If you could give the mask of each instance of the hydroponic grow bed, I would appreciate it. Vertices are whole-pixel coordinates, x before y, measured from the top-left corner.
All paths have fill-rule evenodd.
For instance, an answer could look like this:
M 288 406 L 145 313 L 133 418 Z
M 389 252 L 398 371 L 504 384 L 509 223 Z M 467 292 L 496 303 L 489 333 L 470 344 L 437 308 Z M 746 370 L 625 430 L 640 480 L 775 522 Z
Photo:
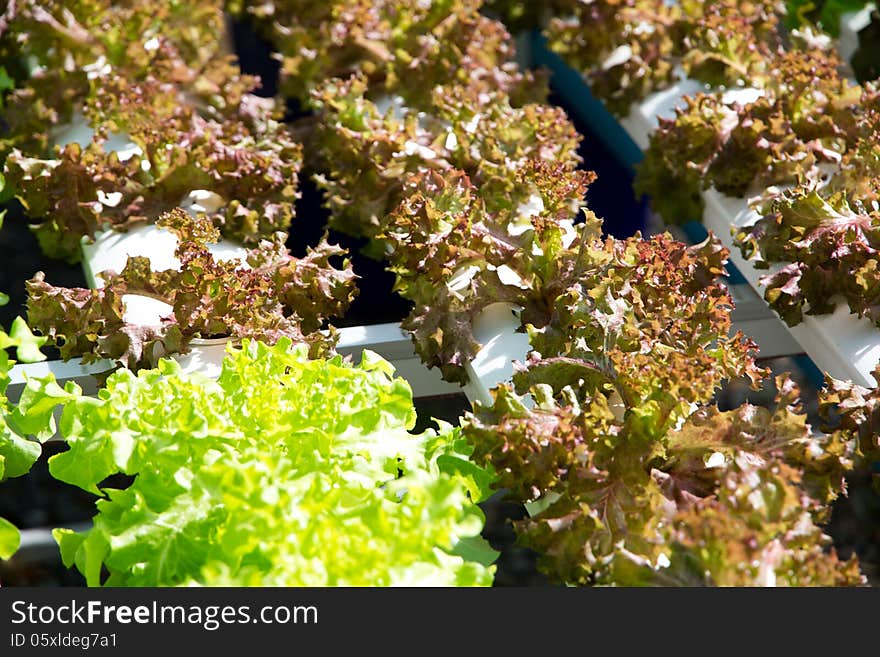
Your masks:
M 68 357 L 86 356 L 92 364 L 26 364 L 11 369 L 6 422 L 12 476 L 34 452 L 23 433 L 46 440 L 58 432 L 70 448 L 52 457 L 52 475 L 103 498 L 91 525 L 54 531 L 65 564 L 80 569 L 90 585 L 341 583 L 491 584 L 495 554 L 478 536 L 483 517 L 475 504 L 500 489 L 527 511 L 515 528 L 518 541 L 539 553 L 541 570 L 562 584 L 686 584 L 865 583 L 857 563 L 839 561 L 818 524 L 856 460 L 841 455 L 872 453 L 860 416 L 876 394 L 833 381 L 817 403 L 823 418 L 840 407 L 839 426 L 812 432 L 789 379 L 777 378 L 775 414 L 759 406 L 719 409 L 713 399 L 724 379 L 762 380 L 751 342 L 730 333 L 730 292 L 717 281 L 726 257 L 715 241 L 688 247 L 663 234 L 644 239 L 604 236 L 601 221 L 581 206 L 593 176 L 579 167 L 578 134 L 563 112 L 544 101 L 540 78 L 516 69 L 509 34 L 474 7 L 403 1 L 303 10 L 298 3 L 229 6 L 266 38 L 281 64 L 281 95 L 311 112 L 287 127 L 228 62 L 190 46 L 189 19 L 178 6 L 141 18 L 137 9 L 108 9 L 108 22 L 136 16 L 152 26 L 133 37 L 139 48 L 91 53 L 101 39 L 73 39 L 71 57 L 84 57 L 85 103 L 73 108 L 93 120 L 98 138 L 45 153 L 20 131 L 5 168 L 48 254 L 78 257 L 82 234 L 98 236 L 83 252 L 89 289 L 63 289 L 37 276 L 28 284 L 30 321 Z M 313 174 L 331 211 L 329 224 L 385 266 L 410 315 L 400 321 L 354 325 L 347 315 L 357 273 L 331 239 L 296 253 L 280 237 L 292 217 L 300 168 Z M 41 29 L 87 33 L 88 16 L 25 5 L 22 46 L 37 67 L 14 72 L 12 103 L 67 67 L 52 66 L 57 51 L 34 46 Z M 465 391 L 473 407 L 458 423 L 414 435 L 411 391 L 429 398 Z M 754 295 L 741 286 L 733 319 L 760 339 L 766 357 L 795 350 Z M 753 520 L 764 487 L 787 490 L 783 515 Z M 725 557 L 697 566 L 702 554 L 687 547 L 711 536 Z M 328 543 L 313 532 L 345 548 L 330 562 L 311 548 Z M 753 438 L 764 423 L 785 438 L 768 446 Z M 729 560 L 739 546 L 756 552 L 745 571 Z M 207 22 L 227 23 L 215 5 L 198 6 Z M 35 338 L 18 332 L 9 344 L 33 352 Z M 162 230 L 137 243 L 141 225 L 157 219 Z M 173 80 L 161 76 L 163 57 L 175 63 Z M 757 526 L 769 532 L 747 540 L 737 533 Z M 819 458 L 825 487 L 811 484 Z M 105 219 L 127 234 L 102 233 Z M 4 520 L 4 555 L 14 541 Z M 785 528 L 797 517 L 799 544 Z M 343 329 L 328 328 L 325 322 L 341 315 Z M 212 247 L 221 232 L 231 249 Z M 779 467 L 800 473 L 781 482 Z M 352 512 L 362 524 L 338 523 Z

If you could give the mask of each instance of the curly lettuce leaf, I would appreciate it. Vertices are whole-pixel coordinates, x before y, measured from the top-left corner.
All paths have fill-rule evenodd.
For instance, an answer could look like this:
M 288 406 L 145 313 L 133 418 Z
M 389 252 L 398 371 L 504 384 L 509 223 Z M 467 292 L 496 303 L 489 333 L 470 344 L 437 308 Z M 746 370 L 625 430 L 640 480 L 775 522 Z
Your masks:
M 550 0 L 539 3 L 525 1 L 507 0 L 486 0 L 482 5 L 482 10 L 485 14 L 502 21 L 507 28 L 515 34 L 525 30 L 530 30 L 543 27 L 552 17 L 569 9 L 570 0 Z
M 507 489 L 530 509 L 529 517 L 515 524 L 519 544 L 537 551 L 539 568 L 555 581 L 569 585 L 802 586 L 865 585 L 855 557 L 840 562 L 820 524 L 829 520 L 829 501 L 843 491 L 843 474 L 852 468 L 853 441 L 845 435 L 815 436 L 795 401 L 798 392 L 784 380 L 775 411 L 747 406 L 726 413 L 705 404 L 676 427 L 645 435 L 646 421 L 652 422 L 644 407 L 618 411 L 606 387 L 595 385 L 585 394 L 566 387 L 554 399 L 549 384 L 535 383 L 530 391 L 539 404 L 530 408 L 506 386 L 496 388 L 493 407 L 479 407 L 465 419 L 464 432 L 475 444 L 474 460 L 493 466 L 498 473 L 498 486 Z
M 486 99 L 472 87 L 447 86 L 434 91 L 434 114 L 417 113 L 405 107 L 391 108 L 383 115 L 364 95 L 366 82 L 361 78 L 330 82 L 322 92 L 323 133 L 319 138 L 321 157 L 329 171 L 316 179 L 327 192 L 332 225 L 345 232 L 369 238 L 369 253 L 385 257 L 396 276 L 395 289 L 416 305 L 402 326 L 412 331 L 416 349 L 426 364 L 439 367 L 444 377 L 453 381 L 465 381 L 464 366 L 481 347 L 473 336 L 473 322 L 483 309 L 495 302 L 508 302 L 524 307 L 526 320 L 540 322 L 556 291 L 575 265 L 578 244 L 573 223 L 593 174 L 578 171 L 577 134 L 563 113 L 544 105 L 511 106 L 509 98 Z M 598 236 L 598 220 L 588 213 L 585 235 Z
M 227 111 L 228 105 L 259 83 L 256 79 L 240 75 L 228 52 L 222 3 L 210 0 L 191 3 L 169 0 L 153 3 L 113 3 L 102 0 L 76 0 L 72 2 L 37 2 L 29 0 L 7 4 L 0 27 L 0 53 L 15 87 L 5 96 L 1 113 L 5 130 L 0 142 L 0 160 L 15 147 L 34 159 L 52 159 L 52 145 L 82 114 L 83 108 L 110 98 L 109 88 L 115 84 L 148 85 L 153 94 L 158 82 L 170 83 L 180 91 L 177 103 L 194 104 L 213 116 Z M 161 125 L 158 115 L 153 121 L 153 127 Z
M 43 409 L 35 409 L 29 405 L 30 396 L 34 390 L 57 387 L 52 376 L 28 379 L 18 404 L 10 403 L 6 390 L 10 382 L 10 372 L 15 363 L 9 356 L 8 349 L 15 349 L 18 359 L 25 362 L 35 362 L 47 359 L 40 349 L 47 341 L 43 338 L 34 336 L 22 318 L 16 317 L 8 334 L 0 329 L 0 481 L 26 474 L 41 455 L 41 442 L 53 435 L 55 428 L 53 417 Z
M 645 241 L 639 237 L 595 244 L 592 266 L 584 266 L 554 301 L 552 315 L 546 325 L 529 327 L 531 347 L 541 356 L 533 356 L 526 371 L 514 376 L 520 390 L 537 383 L 550 384 L 556 393 L 568 385 L 589 395 L 596 388 L 608 397 L 612 392 L 624 409 L 638 409 L 648 435 L 660 435 L 691 412 L 691 405 L 709 402 L 724 380 L 745 376 L 754 386 L 764 373 L 754 364 L 755 344 L 740 333 L 731 334 L 730 312 L 733 304 L 726 288 L 714 280 L 723 274 L 727 252 L 714 237 L 690 248 L 664 233 Z
M 778 263 L 773 272 L 761 278 L 765 300 L 790 325 L 801 323 L 804 314 L 825 314 L 833 311 L 839 299 L 848 304 L 852 312 L 869 317 L 874 324 L 880 322 L 880 300 L 877 296 L 878 284 L 878 249 L 880 245 L 880 213 L 859 203 L 852 207 L 845 192 L 824 193 L 819 189 L 800 188 L 780 194 L 764 207 L 763 216 L 753 225 L 741 231 L 735 236 L 744 255 L 753 258 L 756 266 L 763 267 Z
M 740 0 L 685 0 L 682 4 L 685 26 L 679 28 L 683 34 L 681 45 L 681 65 L 688 76 L 714 86 L 747 84 L 761 87 L 771 66 L 774 54 L 782 48 L 784 38 L 778 23 L 778 2 L 774 0 L 760 0 L 756 2 L 744 2 Z
M 871 15 L 870 23 L 858 32 L 858 40 L 859 44 L 857 49 L 850 58 L 850 64 L 858 80 L 863 83 L 867 83 L 880 77 L 880 39 L 880 12 L 875 8 Z
M 475 444 L 473 459 L 497 471 L 497 484 L 529 509 L 529 517 L 515 524 L 519 543 L 538 552 L 540 570 L 563 584 L 677 585 L 832 585 L 865 583 L 855 561 L 838 562 L 820 525 L 829 519 L 831 502 L 845 491 L 845 476 L 859 458 L 859 443 L 845 431 L 814 432 L 800 404 L 798 388 L 786 377 L 776 378 L 776 403 L 769 409 L 748 405 L 722 412 L 713 403 L 723 382 L 739 378 L 757 387 L 767 373 L 755 364 L 756 345 L 738 333 L 731 335 L 731 300 L 725 286 L 714 281 L 722 275 L 727 253 L 715 239 L 689 247 L 663 235 L 648 239 L 595 241 L 581 247 L 579 269 L 555 298 L 547 325 L 528 327 L 532 352 L 514 375 L 514 384 L 496 387 L 492 406 L 479 405 L 464 420 L 464 435 Z M 741 566 L 744 554 L 755 555 L 746 569 Z
M 706 172 L 736 118 L 734 111 L 721 103 L 713 95 L 697 94 L 684 99 L 686 104 L 673 119 L 659 118 L 659 128 L 653 132 L 643 160 L 637 164 L 633 186 L 636 194 L 649 196 L 652 208 L 668 223 L 677 224 L 702 220 L 703 206 L 702 192 Z
M 158 370 L 113 373 L 98 399 L 79 398 L 66 402 L 60 425 L 71 449 L 50 459 L 50 471 L 58 478 L 100 494 L 92 529 L 78 534 L 66 529 L 55 531 L 66 565 L 78 567 L 91 586 L 244 585 L 320 586 L 353 585 L 489 585 L 493 577 L 492 557 L 478 539 L 484 516 L 468 493 L 470 481 L 492 479 L 491 471 L 449 466 L 449 459 L 467 461 L 467 449 L 456 430 L 448 425 L 419 434 L 409 433 L 415 421 L 411 390 L 386 361 L 368 352 L 356 368 L 339 357 L 329 360 L 308 360 L 305 350 L 283 339 L 273 346 L 246 340 L 240 348 L 229 348 L 220 377 L 215 381 L 182 373 L 172 361 L 162 361 Z M 130 486 L 120 490 L 101 483 L 114 471 L 136 476 Z
M 301 150 L 282 121 L 282 104 L 252 95 L 260 80 L 241 73 L 226 45 L 223 4 L 210 0 L 193 4 L 169 0 L 159 3 L 118 5 L 97 0 L 84 0 L 73 3 L 16 3 L 9 10 L 0 39 L 0 50 L 8 49 L 11 61 L 29 61 L 31 67 L 16 77 L 18 86 L 5 97 L 3 117 L 7 129 L 0 145 L 8 186 L 25 206 L 45 254 L 75 262 L 80 258 L 79 241 L 109 227 L 121 228 L 154 219 L 178 205 L 187 204 L 212 217 L 226 237 L 252 245 L 280 230 L 287 230 L 294 213 Z M 195 204 L 192 194 L 209 201 Z
M 880 459 L 880 395 L 877 388 L 868 388 L 849 381 L 838 380 L 826 375 L 825 386 L 820 396 L 820 414 L 828 430 L 838 430 L 845 436 L 856 442 L 859 457 L 870 463 Z M 880 365 L 871 374 L 880 383 Z
M 8 54 L 14 53 L 22 58 L 36 58 L 29 68 L 46 67 L 69 71 L 92 64 L 102 55 L 112 67 L 125 67 L 129 78 L 148 76 L 159 52 L 163 47 L 173 49 L 181 63 L 196 68 L 217 56 L 220 46 L 217 37 L 223 30 L 223 3 L 212 0 L 193 2 L 166 0 L 146 6 L 140 3 L 121 3 L 104 0 L 44 1 L 23 0 L 12 3 L 4 10 L 0 42 Z
M 844 562 L 830 546 L 830 538 L 802 515 L 794 530 L 788 529 L 797 512 L 794 504 L 785 521 L 758 525 L 745 516 L 743 506 L 707 499 L 677 514 L 673 521 L 669 565 L 660 569 L 630 568 L 630 584 L 678 586 L 826 586 L 864 586 L 866 581 L 854 556 Z M 779 487 L 788 484 L 784 479 L 767 477 L 761 480 L 761 487 L 753 487 L 750 493 L 756 497 L 778 494 Z M 789 488 L 788 494 L 796 494 L 796 489 Z
M 634 103 L 641 102 L 652 93 L 671 86 L 683 74 L 714 86 L 735 87 L 750 84 L 761 86 L 769 77 L 774 58 L 786 40 L 778 25 L 778 5 L 775 1 L 743 2 L 739 0 L 690 0 L 674 3 L 657 0 L 567 0 L 550 21 L 546 31 L 548 46 L 584 76 L 594 94 L 601 99 L 613 114 L 623 117 L 629 114 Z
M 808 181 L 791 189 L 775 190 L 754 204 L 760 217 L 753 224 L 737 231 L 734 238 L 744 257 L 750 258 L 757 268 L 773 268 L 761 281 L 766 301 L 791 325 L 801 322 L 804 314 L 823 314 L 832 312 L 840 302 L 848 304 L 851 311 L 876 323 L 880 320 L 880 300 L 876 295 L 880 216 L 877 209 L 880 198 L 880 159 L 876 147 L 880 129 L 880 106 L 876 87 L 864 88 L 861 102 L 847 129 L 855 142 L 826 181 Z

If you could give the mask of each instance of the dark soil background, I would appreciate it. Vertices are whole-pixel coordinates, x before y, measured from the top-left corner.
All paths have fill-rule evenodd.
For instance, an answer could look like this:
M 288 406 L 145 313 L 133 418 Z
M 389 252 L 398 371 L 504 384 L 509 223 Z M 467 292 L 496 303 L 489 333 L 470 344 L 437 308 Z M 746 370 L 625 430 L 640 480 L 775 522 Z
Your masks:
M 0 514 L 24 529 L 87 524 L 94 511 L 95 496 L 51 478 L 46 465 L 48 457 L 64 448 L 60 443 L 48 443 L 40 460 L 29 475 L 0 484 Z M 81 267 L 49 260 L 42 255 L 17 202 L 5 203 L 8 213 L 0 235 L 0 251 L 6 260 L 0 268 L 0 290 L 10 295 L 10 304 L 0 308 L 0 325 L 7 328 L 17 315 L 26 315 L 24 282 L 41 269 L 50 283 L 68 286 L 86 286 Z M 635 200 L 631 191 L 632 171 L 614 158 L 587 124 L 574 120 L 584 138 L 580 150 L 584 168 L 596 171 L 598 179 L 590 188 L 586 199 L 590 208 L 606 221 L 606 230 L 618 238 L 646 228 L 650 220 L 645 203 Z M 873 586 L 880 583 L 880 495 L 871 488 L 871 472 L 866 467 L 850 477 L 850 495 L 836 503 L 828 530 L 841 557 L 857 554 Z M 381 263 L 359 254 L 360 242 L 331 231 L 329 240 L 349 248 L 355 272 L 360 276 L 358 296 L 346 317 L 334 324 L 344 326 L 400 321 L 409 312 L 410 304 L 392 291 L 393 277 Z M 517 546 L 511 522 L 524 517 L 524 509 L 498 494 L 482 505 L 486 515 L 485 538 L 502 553 L 497 563 L 496 586 L 543 586 L 549 583 L 535 568 L 535 554 Z M 9 586 L 84 586 L 84 580 L 76 571 L 64 568 L 52 546 L 23 559 L 21 555 L 0 564 L 0 583 Z M 327 215 L 320 192 L 306 175 L 300 181 L 301 196 L 288 245 L 295 255 L 303 255 L 307 246 L 316 244 L 326 229 Z M 262 95 L 273 96 L 277 88 L 277 64 L 270 59 L 268 46 L 243 25 L 233 25 L 234 42 L 244 71 L 262 76 Z M 416 399 L 419 418 L 417 431 L 431 425 L 431 417 L 455 423 L 471 407 L 463 394 Z M 789 369 L 802 384 L 808 399 L 811 394 L 811 379 L 795 359 L 785 358 L 766 363 L 776 372 Z M 748 394 L 744 387 L 733 383 L 718 397 L 721 407 L 732 407 L 747 399 L 759 404 L 767 398 Z M 575 115 L 555 92 L 549 99 Z M 290 105 L 291 119 L 302 115 L 298 107 Z

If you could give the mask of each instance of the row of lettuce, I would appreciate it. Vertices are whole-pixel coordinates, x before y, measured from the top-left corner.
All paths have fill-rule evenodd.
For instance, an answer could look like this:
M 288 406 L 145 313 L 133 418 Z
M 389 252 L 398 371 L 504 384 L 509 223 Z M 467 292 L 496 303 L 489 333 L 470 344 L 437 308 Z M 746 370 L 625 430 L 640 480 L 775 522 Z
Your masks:
M 834 34 L 844 13 L 859 10 L 868 3 L 827 1 L 817 3 L 725 0 L 667 3 L 660 0 L 632 0 L 625 2 L 555 2 L 553 18 L 543 17 L 548 45 L 585 76 L 592 89 L 617 116 L 626 116 L 634 103 L 686 76 L 706 84 L 706 91 L 687 96 L 673 118 L 661 118 L 635 176 L 635 193 L 648 195 L 654 208 L 669 225 L 702 219 L 704 208 L 702 192 L 711 188 L 729 196 L 747 198 L 759 216 L 755 222 L 736 231 L 733 242 L 758 269 L 772 269 L 761 281 L 766 301 L 790 326 L 801 322 L 804 314 L 827 314 L 843 302 L 854 313 L 880 326 L 877 308 L 880 171 L 880 99 L 875 69 L 862 71 L 856 84 L 848 67 L 836 54 L 835 41 L 817 29 L 817 25 Z M 731 94 L 726 91 L 749 88 L 754 94 Z
M 666 222 L 676 224 L 703 217 L 703 190 L 713 188 L 730 196 L 750 196 L 759 220 L 734 234 L 735 243 L 758 268 L 774 268 L 762 281 L 767 302 L 790 324 L 800 323 L 804 313 L 831 313 L 839 302 L 877 325 L 877 264 L 880 142 L 877 82 L 867 81 L 877 68 L 857 67 L 862 86 L 849 79 L 852 70 L 835 55 L 835 42 L 804 23 L 817 18 L 826 26 L 837 27 L 842 12 L 860 9 L 866 3 L 790 3 L 722 1 L 696 2 L 562 2 L 536 16 L 523 12 L 523 20 L 543 26 L 548 45 L 580 72 L 613 114 L 624 117 L 638 101 L 686 76 L 703 82 L 708 91 L 689 97 L 673 119 L 662 119 L 636 172 L 635 192 L 646 194 Z M 858 417 L 862 436 L 870 434 L 868 416 Z M 727 94 L 728 89 L 754 88 L 754 94 Z M 827 380 L 825 393 L 833 396 L 840 385 Z M 768 416 L 760 419 L 762 425 L 774 425 Z M 834 407 L 823 400 L 824 414 Z M 778 381 L 779 391 L 789 385 Z
M 283 102 L 254 95 L 260 81 L 242 74 L 222 43 L 227 21 L 222 3 L 23 3 L 8 6 L 0 35 L 10 88 L 4 97 L 6 190 L 19 200 L 47 257 L 79 260 L 81 239 L 152 222 L 177 234 L 179 270 L 152 271 L 147 257 L 130 258 L 122 272 L 100 272 L 103 287 L 97 290 L 54 288 L 38 272 L 28 284 L 28 321 L 64 358 L 114 358 L 122 367 L 106 381 L 97 398 L 84 396 L 74 383 L 61 388 L 51 377 L 30 379 L 16 404 L 5 403 L 2 451 L 3 477 L 24 476 L 41 453 L 40 443 L 58 432 L 70 449 L 49 460 L 52 476 L 100 496 L 90 531 L 55 530 L 65 565 L 78 567 L 89 585 L 239 584 L 332 585 L 491 584 L 494 553 L 479 537 L 484 518 L 476 503 L 485 496 L 491 475 L 468 462 L 458 428 L 412 434 L 415 418 L 409 386 L 391 376 L 389 364 L 367 355 L 358 367 L 333 354 L 334 330 L 324 331 L 327 316 L 342 316 L 355 293 L 354 275 L 342 249 L 323 241 L 303 258 L 292 258 L 285 246 L 294 212 L 303 150 L 282 118 Z M 193 337 L 233 336 L 238 340 L 217 380 L 185 374 L 166 355 L 184 351 Z M 126 293 L 166 300 L 174 311 L 154 326 L 133 324 L 123 312 Z M 221 235 L 251 247 L 243 263 L 215 260 L 208 247 Z M 2 557 L 15 552 L 18 531 L 3 522 Z M 13 331 L 7 342 L 25 359 L 26 340 Z M 120 472 L 131 478 L 124 488 L 108 484 L 107 478 Z M 69 136 L 78 125 L 93 133 L 77 140 Z M 4 391 L 12 363 L 5 359 Z
M 7 476 L 22 476 L 39 455 L 39 442 L 56 433 L 52 409 L 63 406 L 57 429 L 71 448 L 49 460 L 53 476 L 101 496 L 90 531 L 55 530 L 63 558 L 93 585 L 250 584 L 491 584 L 495 554 L 479 536 L 483 517 L 477 504 L 499 488 L 527 507 L 530 516 L 516 525 L 519 541 L 538 552 L 542 571 L 566 584 L 864 584 L 857 560 L 839 561 L 823 529 L 848 471 L 878 457 L 878 392 L 829 378 L 820 403 L 823 427 L 811 426 L 788 377 L 768 383 L 752 340 L 730 332 L 731 297 L 719 282 L 728 254 L 714 238 L 691 248 L 664 236 L 610 239 L 582 199 L 594 176 L 579 169 L 578 134 L 563 112 L 547 103 L 543 77 L 516 68 L 512 39 L 501 23 L 484 15 L 479 0 L 351 2 L 163 3 L 146 7 L 90 2 L 19 3 L 5 15 L 0 47 L 14 68 L 4 99 L 6 182 L 31 217 L 46 255 L 76 259 L 80 238 L 153 220 L 178 233 L 181 271 L 152 272 L 145 258 L 132 258 L 122 272 L 104 272 L 100 291 L 51 287 L 38 273 L 29 284 L 28 324 L 67 357 L 111 357 L 122 364 L 95 398 L 47 379 L 29 381 L 18 404 L 7 403 L 2 448 Z M 368 356 L 357 368 L 334 354 L 326 318 L 342 315 L 355 292 L 351 265 L 331 266 L 341 250 L 324 242 L 305 258 L 292 258 L 283 245 L 293 214 L 301 168 L 325 190 L 332 228 L 365 239 L 369 254 L 384 259 L 413 310 L 404 323 L 425 363 L 457 382 L 479 348 L 472 326 L 483 310 L 499 301 L 518 307 L 533 350 L 510 384 L 497 387 L 492 407 L 477 406 L 456 426 L 414 435 L 411 391 L 384 362 Z M 265 37 L 280 60 L 280 99 L 261 99 L 222 48 L 224 10 Z M 189 339 L 219 335 L 235 336 L 218 380 L 187 374 L 163 355 L 185 349 Z M 775 406 L 719 410 L 713 399 L 723 382 L 742 379 L 777 389 Z M 131 292 L 166 299 L 175 311 L 157 327 L 126 323 L 122 296 Z M 219 233 L 253 246 L 245 268 L 212 259 L 207 246 Z M 88 145 L 56 145 L 58 129 L 80 114 L 95 131 Z M 305 118 L 285 124 L 279 110 L 291 98 L 309 110 Z M 214 205 L 179 208 L 194 190 L 213 193 Z M 123 157 L 106 146 L 122 133 L 133 145 Z M 118 472 L 135 477 L 123 490 L 104 482 Z M 13 550 L 16 532 L 4 527 L 5 557 Z M 596 31 L 583 21 L 581 38 Z

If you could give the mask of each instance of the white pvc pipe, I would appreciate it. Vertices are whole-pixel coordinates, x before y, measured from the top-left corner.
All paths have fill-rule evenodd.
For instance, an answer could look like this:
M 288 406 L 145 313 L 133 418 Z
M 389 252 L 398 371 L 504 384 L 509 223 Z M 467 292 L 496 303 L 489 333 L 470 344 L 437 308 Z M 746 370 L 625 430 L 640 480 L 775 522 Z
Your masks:
M 514 360 L 524 362 L 530 349 L 528 337 L 525 333 L 518 333 L 517 329 L 521 323 L 518 316 L 519 309 L 512 304 L 499 302 L 489 306 L 475 319 L 473 328 L 476 340 L 483 345 L 472 361 L 466 364 L 465 368 L 470 381 L 465 387 L 465 392 L 472 402 L 478 401 L 486 406 L 492 406 L 493 400 L 490 390 L 501 383 L 509 382 L 514 372 Z

